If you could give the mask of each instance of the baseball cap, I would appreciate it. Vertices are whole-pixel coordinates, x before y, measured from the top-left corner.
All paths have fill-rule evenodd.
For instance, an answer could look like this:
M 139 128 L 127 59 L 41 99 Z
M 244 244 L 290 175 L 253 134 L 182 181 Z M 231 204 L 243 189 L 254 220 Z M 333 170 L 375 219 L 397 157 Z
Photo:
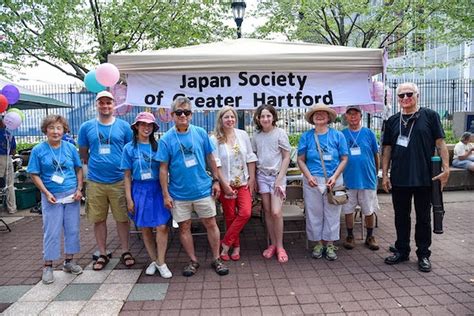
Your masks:
M 362 111 L 359 106 L 355 105 L 349 105 L 351 106 L 347 106 L 346 109 L 345 113 L 346 113 L 350 110 L 355 110 L 359 112 L 360 113 L 362 113 Z
M 108 91 L 102 91 L 98 93 L 95 99 L 97 101 L 102 97 L 106 97 L 111 99 L 114 100 L 114 96 Z

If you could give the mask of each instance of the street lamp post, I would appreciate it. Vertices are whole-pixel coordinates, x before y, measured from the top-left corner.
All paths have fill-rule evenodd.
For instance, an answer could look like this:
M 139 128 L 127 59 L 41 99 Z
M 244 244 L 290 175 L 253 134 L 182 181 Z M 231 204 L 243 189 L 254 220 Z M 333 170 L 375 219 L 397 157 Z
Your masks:
M 231 6 L 235 22 L 237 26 L 237 38 L 241 38 L 242 37 L 241 30 L 241 26 L 244 18 L 245 12 L 246 4 L 244 0 L 233 0 L 231 4 Z M 244 130 L 245 130 L 245 111 L 243 110 L 239 110 L 238 113 L 238 128 Z
M 237 26 L 237 37 L 241 39 L 241 26 L 244 18 L 245 12 L 246 4 L 244 0 L 236 0 L 232 1 L 231 6 L 235 22 Z

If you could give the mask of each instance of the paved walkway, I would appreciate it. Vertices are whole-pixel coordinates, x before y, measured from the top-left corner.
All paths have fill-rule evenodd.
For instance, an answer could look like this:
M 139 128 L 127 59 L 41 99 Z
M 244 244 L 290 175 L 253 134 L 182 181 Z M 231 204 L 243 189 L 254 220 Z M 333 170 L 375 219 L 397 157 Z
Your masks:
M 138 262 L 131 270 L 118 262 L 120 251 L 113 223 L 109 223 L 110 236 L 108 246 L 114 257 L 105 271 L 91 271 L 91 254 L 95 249 L 92 226 L 83 219 L 81 230 L 81 253 L 76 257 L 85 270 L 79 277 L 60 272 L 60 262 L 56 262 L 55 283 L 47 286 L 41 283 L 42 251 L 41 216 L 31 216 L 27 210 L 17 214 L 29 216 L 10 217 L 2 213 L 4 219 L 14 221 L 11 225 L 13 232 L 0 232 L 0 312 L 6 315 L 118 315 L 156 314 L 173 315 L 239 315 L 340 314 L 363 315 L 474 315 L 474 206 L 474 191 L 445 192 L 445 234 L 433 236 L 432 257 L 433 269 L 431 273 L 418 272 L 414 252 L 409 262 L 393 266 L 384 265 L 383 258 L 389 254 L 386 249 L 394 240 L 393 213 L 389 195 L 379 194 L 381 210 L 378 214 L 379 227 L 375 232 L 382 249 L 374 253 L 364 247 L 362 240 L 357 240 L 357 247 L 352 250 L 338 249 L 338 261 L 314 260 L 305 248 L 304 236 L 298 235 L 285 235 L 285 244 L 291 260 L 286 264 L 280 264 L 275 260 L 266 260 L 260 256 L 267 243 L 259 219 L 253 219 L 244 230 L 242 244 L 242 261 L 230 262 L 231 274 L 220 278 L 210 267 L 210 254 L 205 236 L 195 237 L 196 247 L 201 266 L 196 276 L 187 278 L 181 276 L 182 268 L 188 260 L 175 234 L 168 252 L 168 265 L 174 274 L 173 279 L 165 280 L 157 276 L 146 276 L 143 271 L 147 263 L 147 256 L 142 242 L 136 234 L 131 237 L 131 249 Z M 359 236 L 359 227 L 355 227 L 355 235 Z

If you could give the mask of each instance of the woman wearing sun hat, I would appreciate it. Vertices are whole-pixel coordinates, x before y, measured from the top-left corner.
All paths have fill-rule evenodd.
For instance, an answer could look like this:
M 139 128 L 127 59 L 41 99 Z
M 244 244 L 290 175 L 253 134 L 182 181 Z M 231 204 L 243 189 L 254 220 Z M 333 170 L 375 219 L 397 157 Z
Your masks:
M 152 261 L 145 271 L 146 275 L 153 275 L 158 271 L 163 278 L 171 278 L 172 274 L 165 263 L 165 257 L 168 239 L 168 227 L 167 225 L 171 218 L 170 212 L 164 205 L 161 187 L 159 181 L 159 169 L 160 163 L 156 158 L 158 154 L 158 144 L 154 136 L 154 134 L 158 129 L 154 115 L 148 112 L 140 112 L 131 126 L 133 133 L 133 140 L 129 143 L 125 145 L 122 157 L 121 168 L 125 173 L 125 186 L 127 205 L 129 216 L 134 222 L 141 229 L 146 249 Z M 156 242 L 153 236 L 153 229 L 156 229 Z
M 325 253 L 325 258 L 331 261 L 337 259 L 336 249 L 333 242 L 339 239 L 341 206 L 329 204 L 326 196 L 327 188 L 342 185 L 343 181 L 342 173 L 347 163 L 348 157 L 348 150 L 346 140 L 342 133 L 332 128 L 328 124 L 334 122 L 337 116 L 336 112 L 325 104 L 316 104 L 306 112 L 305 119 L 316 127 L 302 134 L 299 142 L 297 162 L 303 175 L 303 187 L 306 215 L 306 227 L 308 239 L 317 242 L 312 253 L 313 258 L 320 259 Z M 321 160 L 323 159 L 327 177 L 326 181 Z M 318 141 L 321 151 L 318 150 Z

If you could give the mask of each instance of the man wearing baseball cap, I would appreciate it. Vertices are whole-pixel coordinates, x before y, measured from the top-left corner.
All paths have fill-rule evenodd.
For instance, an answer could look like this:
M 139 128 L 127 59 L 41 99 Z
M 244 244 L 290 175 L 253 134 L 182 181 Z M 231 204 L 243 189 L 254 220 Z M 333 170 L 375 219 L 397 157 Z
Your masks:
M 128 243 L 129 223 L 124 184 L 124 171 L 120 169 L 123 147 L 132 140 L 132 131 L 129 124 L 125 121 L 114 117 L 113 113 L 115 104 L 114 97 L 109 91 L 102 91 L 96 95 L 96 105 L 98 117 L 85 122 L 80 126 L 78 142 L 80 149 L 80 154 L 83 164 L 88 164 L 86 196 L 86 214 L 88 218 L 94 225 L 94 231 L 100 255 L 93 267 L 94 270 L 102 270 L 109 261 L 106 251 L 107 237 L 107 228 L 106 223 L 109 206 L 115 219 L 122 250 L 122 261 L 128 268 L 136 262 L 130 253 Z
M 343 205 L 343 210 L 345 217 L 347 232 L 347 236 L 343 246 L 347 249 L 353 249 L 355 245 L 353 233 L 354 213 L 356 206 L 360 207 L 361 211 L 365 218 L 365 224 L 367 231 L 365 245 L 372 250 L 378 250 L 379 246 L 374 237 L 373 232 L 375 220 L 375 212 L 379 210 L 377 195 L 377 175 L 379 163 L 378 147 L 375 135 L 370 129 L 361 126 L 362 112 L 359 106 L 347 106 L 345 117 L 349 127 L 341 131 L 346 138 L 349 149 L 348 163 L 344 171 L 344 182 L 348 190 L 349 200 L 347 204 Z

